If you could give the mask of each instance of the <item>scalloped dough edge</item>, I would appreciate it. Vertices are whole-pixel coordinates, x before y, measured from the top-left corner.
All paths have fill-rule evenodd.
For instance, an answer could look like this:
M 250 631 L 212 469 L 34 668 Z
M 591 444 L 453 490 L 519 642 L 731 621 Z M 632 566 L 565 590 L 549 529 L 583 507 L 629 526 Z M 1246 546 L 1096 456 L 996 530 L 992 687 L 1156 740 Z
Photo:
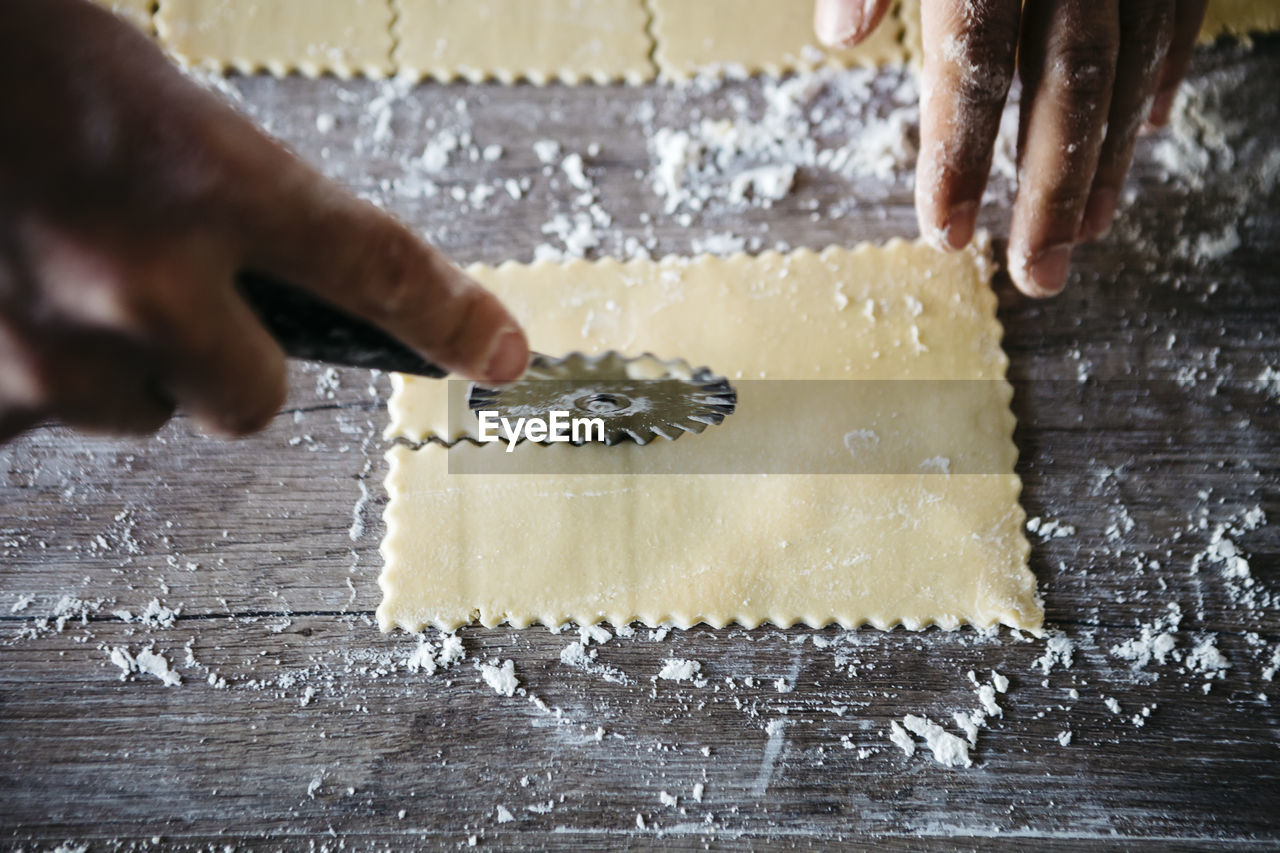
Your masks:
M 751 630 L 765 623 L 784 629 L 799 625 L 818 630 L 834 624 L 850 631 L 868 625 L 880 630 L 902 629 L 920 632 L 932 627 L 951 632 L 967 626 L 980 630 L 990 630 L 1003 626 L 1039 637 L 1043 636 L 1043 604 L 1038 588 L 1034 594 L 1035 613 L 1027 614 L 1009 606 L 984 614 L 960 612 L 939 615 L 927 619 L 897 618 L 876 613 L 855 617 L 832 613 L 783 614 L 777 613 L 755 616 L 726 612 L 710 614 L 682 615 L 669 611 L 649 613 L 620 611 L 587 613 L 570 611 L 519 614 L 489 612 L 482 608 L 473 608 L 466 617 L 441 618 L 420 612 L 410 615 L 393 613 L 388 603 L 395 591 L 385 569 L 396 557 L 396 542 L 401 534 L 400 527 L 392 513 L 396 500 L 405 498 L 400 483 L 399 455 L 394 449 L 384 454 L 389 468 L 385 483 L 389 499 L 383 512 L 386 533 L 379 548 L 385 567 L 377 579 L 383 598 L 375 613 L 381 631 L 389 632 L 396 628 L 417 634 L 430 627 L 447 633 L 476 623 L 488 629 L 504 625 L 520 630 L 537 624 L 553 629 L 568 624 L 589 625 L 603 623 L 618 626 L 639 622 L 650 628 L 667 626 L 685 630 L 700 624 L 719 629 L 734 624 Z M 1019 502 L 1022 484 L 1020 478 L 1013 476 L 1012 498 L 1019 531 L 1025 526 L 1026 514 Z M 1025 567 L 1030 553 L 1030 544 L 1024 535 L 1017 538 L 1015 558 Z
M 411 66 L 403 66 L 398 69 L 398 75 L 404 75 L 419 82 L 430 80 L 445 84 L 463 82 L 472 84 L 497 83 L 508 85 L 523 83 L 540 87 L 558 84 L 569 85 L 595 85 L 604 86 L 620 84 L 640 86 L 655 79 L 655 73 L 628 72 L 618 73 L 602 72 L 585 69 L 563 68 L 549 71 L 536 69 L 513 70 L 505 68 L 483 69 L 473 69 L 462 67 L 415 68 Z
M 264 72 L 280 79 L 295 75 L 310 79 L 317 79 L 328 76 L 343 80 L 350 80 L 360 76 L 372 80 L 388 79 L 389 74 L 386 70 L 373 66 L 318 65 L 303 61 L 256 60 L 241 58 L 217 60 L 209 58 L 194 60 L 179 53 L 170 45 L 165 44 L 168 54 L 184 68 L 193 69 L 220 74 L 225 74 L 233 71 L 246 76 L 250 76 Z
M 487 68 L 472 68 L 465 65 L 449 66 L 435 65 L 419 66 L 411 62 L 401 62 L 399 57 L 403 40 L 402 27 L 403 10 L 400 0 L 387 0 L 392 10 L 391 31 L 392 41 L 391 62 L 397 76 L 404 76 L 419 82 L 430 80 L 446 84 L 458 82 L 477 84 L 495 82 L 505 85 L 524 83 L 540 87 L 556 84 L 575 85 L 593 84 L 602 86 L 618 84 L 639 86 L 657 79 L 657 68 L 653 61 L 654 44 L 651 31 L 652 17 L 647 0 L 639 0 L 644 14 L 644 26 L 641 32 L 647 44 L 646 67 L 614 72 L 586 67 L 528 68 L 511 68 L 502 66 Z
M 185 54 L 175 42 L 163 0 L 155 0 L 150 20 L 153 34 L 166 53 L 183 68 L 221 74 L 234 71 L 247 76 L 265 72 L 277 78 L 284 78 L 295 74 L 310 79 L 332 76 L 342 80 L 349 80 L 359 76 L 372 80 L 382 80 L 394 75 L 395 70 L 392 58 L 394 47 L 394 8 L 388 0 L 388 36 L 390 40 L 386 57 L 380 64 L 366 63 L 351 64 L 339 62 L 317 63 L 305 60 L 284 58 L 216 57 L 192 57 Z

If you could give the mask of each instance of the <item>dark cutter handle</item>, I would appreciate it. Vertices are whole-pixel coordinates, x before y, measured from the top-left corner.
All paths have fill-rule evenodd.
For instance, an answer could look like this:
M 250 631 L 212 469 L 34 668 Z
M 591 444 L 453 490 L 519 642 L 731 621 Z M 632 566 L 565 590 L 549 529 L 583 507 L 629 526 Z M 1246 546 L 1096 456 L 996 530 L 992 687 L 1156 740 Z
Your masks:
M 236 277 L 239 290 L 265 326 L 290 357 L 346 366 L 412 374 L 435 378 L 445 377 L 448 372 L 428 361 L 382 330 L 298 289 L 254 273 L 242 273 Z

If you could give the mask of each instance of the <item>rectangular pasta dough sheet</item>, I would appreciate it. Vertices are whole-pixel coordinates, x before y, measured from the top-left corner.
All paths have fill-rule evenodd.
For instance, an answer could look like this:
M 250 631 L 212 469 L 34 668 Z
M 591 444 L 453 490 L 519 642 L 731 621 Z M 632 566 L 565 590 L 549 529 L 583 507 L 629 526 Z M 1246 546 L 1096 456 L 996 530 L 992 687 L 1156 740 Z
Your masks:
M 185 64 L 222 71 L 229 67 L 247 74 L 265 69 L 279 76 L 296 70 L 311 77 L 328 72 L 344 78 L 359 74 L 378 79 L 391 71 L 392 15 L 388 0 L 161 0 L 154 22 L 162 42 Z
M 649 0 L 658 69 L 664 78 L 682 80 L 707 71 L 740 69 L 748 73 L 764 72 L 774 75 L 820 67 L 847 67 L 855 65 L 903 64 L 908 56 L 903 41 L 904 31 L 897 8 L 888 12 L 876 30 L 860 44 L 848 49 L 829 49 L 819 45 L 813 29 L 813 3 L 794 0 Z
M 446 81 L 461 77 L 474 81 L 492 78 L 509 83 L 523 78 L 540 85 L 555 79 L 571 84 L 589 80 L 602 83 L 620 80 L 638 84 L 653 78 L 656 71 L 649 57 L 653 46 L 647 30 L 648 15 L 641 0 L 420 0 L 397 0 L 395 61 L 402 71 Z
M 512 464 L 550 452 L 600 455 L 599 474 L 450 474 L 448 458 L 504 451 L 503 445 L 397 446 L 391 450 L 379 625 L 417 631 L 430 624 L 448 630 L 465 623 L 659 623 L 859 625 L 1007 625 L 1039 632 L 1043 613 L 1027 563 L 1008 387 L 985 249 L 944 255 L 923 244 L 894 241 L 887 245 L 736 257 L 474 267 L 469 271 L 501 296 L 526 325 L 536 349 L 552 353 L 612 349 L 683 357 L 736 379 L 976 379 L 995 391 L 973 403 L 978 416 L 955 423 L 956 441 L 992 461 L 984 474 L 660 474 L 671 447 L 517 447 Z M 448 398 L 465 384 L 396 377 L 388 435 L 416 440 L 462 435 L 469 426 L 448 421 Z M 714 430 L 730 430 L 730 422 L 676 443 L 682 452 L 714 448 Z M 799 419 L 796 441 L 815 440 Z

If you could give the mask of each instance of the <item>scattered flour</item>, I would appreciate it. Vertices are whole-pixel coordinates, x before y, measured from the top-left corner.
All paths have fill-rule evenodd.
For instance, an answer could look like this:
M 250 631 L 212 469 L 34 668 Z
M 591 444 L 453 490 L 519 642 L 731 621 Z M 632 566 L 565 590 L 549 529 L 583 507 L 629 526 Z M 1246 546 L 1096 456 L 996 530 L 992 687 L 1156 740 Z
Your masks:
M 934 456 L 924 460 L 919 464 L 918 468 L 922 473 L 945 474 L 950 474 L 951 461 L 948 457 L 940 456 Z
M 356 480 L 359 491 L 359 495 L 352 509 L 352 522 L 348 531 L 348 536 L 351 541 L 358 541 L 363 537 L 366 528 L 364 516 L 364 512 L 370 498 L 370 492 L 364 479 L 362 478 Z
M 157 599 L 153 598 L 139 618 L 140 622 L 152 628 L 172 628 L 181 612 L 181 607 L 171 608 L 164 605 Z
M 916 744 L 907 731 L 896 721 L 891 721 L 890 728 L 889 738 L 892 743 L 900 748 L 908 758 L 913 756 L 916 750 Z
M 750 201 L 762 207 L 769 207 L 775 201 L 781 200 L 789 193 L 795 181 L 796 166 L 789 164 L 756 167 L 735 175 L 730 182 L 728 197 L 731 202 L 740 204 Z
M 665 212 L 699 211 L 716 204 L 768 207 L 791 193 L 800 170 L 825 171 L 890 186 L 909 176 L 916 152 L 916 86 L 913 75 L 861 69 L 838 71 L 826 69 L 777 81 L 762 80 L 763 111 L 734 98 L 728 99 L 736 108 L 725 118 L 704 117 L 685 128 L 655 127 L 650 135 L 654 163 L 651 173 L 655 193 L 663 199 Z M 705 81 L 697 85 L 702 92 L 728 81 Z M 879 111 L 872 105 L 888 101 L 887 111 Z M 885 97 L 878 102 L 873 92 Z
M 1167 606 L 1167 612 L 1148 623 L 1140 626 L 1139 635 L 1112 646 L 1109 652 L 1112 656 L 1132 662 L 1135 670 L 1144 669 L 1153 662 L 1161 665 L 1165 664 L 1171 655 L 1175 655 L 1177 642 L 1176 633 L 1183 618 L 1181 609 L 1176 602 L 1170 602 Z
M 972 761 L 969 755 L 969 744 L 963 739 L 946 731 L 926 717 L 907 715 L 903 718 L 903 728 L 924 739 L 934 758 L 940 764 L 950 767 L 972 767 Z
M 1026 528 L 1029 532 L 1036 533 L 1044 540 L 1073 536 L 1077 532 L 1075 526 L 1054 520 L 1044 520 L 1039 517 L 1032 517 L 1026 521 Z
M 1074 643 L 1067 635 L 1059 631 L 1049 631 L 1046 642 L 1045 653 L 1036 662 L 1036 666 L 1046 675 L 1050 673 L 1055 665 L 1065 669 L 1069 668 L 1073 665 Z
M 585 641 L 577 641 L 569 644 L 560 652 L 560 659 L 563 664 L 600 676 L 606 681 L 619 684 L 632 684 L 634 680 L 619 669 L 597 662 L 597 651 L 587 648 Z
M 484 682 L 500 695 L 508 697 L 513 697 L 519 685 L 519 681 L 514 672 L 514 663 L 511 659 L 507 659 L 500 665 L 482 663 L 479 667 Z
M 419 644 L 410 655 L 406 661 L 406 666 L 410 672 L 422 672 L 428 675 L 434 674 L 437 669 L 437 663 L 435 657 L 437 652 L 436 647 L 422 639 Z
M 466 655 L 461 638 L 454 634 L 450 634 L 443 637 L 441 641 L 441 647 L 437 661 L 441 667 L 446 668 L 465 659 Z
M 545 165 L 549 165 L 555 162 L 560 156 L 561 147 L 557 141 L 549 139 L 543 139 L 533 143 L 533 151 L 540 162 Z
M 180 675 L 171 669 L 168 661 L 162 654 L 155 652 L 152 647 L 141 649 L 134 656 L 124 645 L 107 648 L 110 661 L 121 669 L 121 681 L 128 679 L 130 674 L 149 675 L 158 679 L 166 686 L 179 686 L 182 682 Z
M 1185 660 L 1185 665 L 1188 671 L 1210 677 L 1222 678 L 1230 667 L 1230 663 L 1216 646 L 1216 637 L 1211 634 L 1201 639 L 1187 654 Z
M 679 682 L 695 680 L 700 672 L 701 664 L 697 661 L 675 658 L 666 660 L 657 677 L 661 679 Z

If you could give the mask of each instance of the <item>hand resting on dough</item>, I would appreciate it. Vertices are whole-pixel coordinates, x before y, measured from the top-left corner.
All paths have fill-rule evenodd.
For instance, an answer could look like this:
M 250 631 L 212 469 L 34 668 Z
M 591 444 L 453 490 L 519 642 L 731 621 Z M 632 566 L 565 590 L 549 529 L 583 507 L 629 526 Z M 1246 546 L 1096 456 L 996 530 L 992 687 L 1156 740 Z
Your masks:
M 1208 0 L 1035 0 L 1024 5 L 1021 0 L 922 0 L 923 66 L 920 143 L 916 180 L 916 204 L 921 232 L 943 248 L 962 249 L 973 237 L 977 212 L 989 172 L 1000 119 L 1016 66 L 1022 82 L 1018 155 L 1018 187 L 1009 230 L 1008 267 L 1015 284 L 1029 296 L 1053 296 L 1065 286 L 1073 246 L 1105 235 L 1115 217 L 1117 200 L 1143 122 L 1158 126 L 1167 122 L 1176 90 L 1187 69 Z M 870 34 L 889 10 L 892 0 L 816 0 L 815 27 L 819 39 L 830 46 L 849 46 Z

